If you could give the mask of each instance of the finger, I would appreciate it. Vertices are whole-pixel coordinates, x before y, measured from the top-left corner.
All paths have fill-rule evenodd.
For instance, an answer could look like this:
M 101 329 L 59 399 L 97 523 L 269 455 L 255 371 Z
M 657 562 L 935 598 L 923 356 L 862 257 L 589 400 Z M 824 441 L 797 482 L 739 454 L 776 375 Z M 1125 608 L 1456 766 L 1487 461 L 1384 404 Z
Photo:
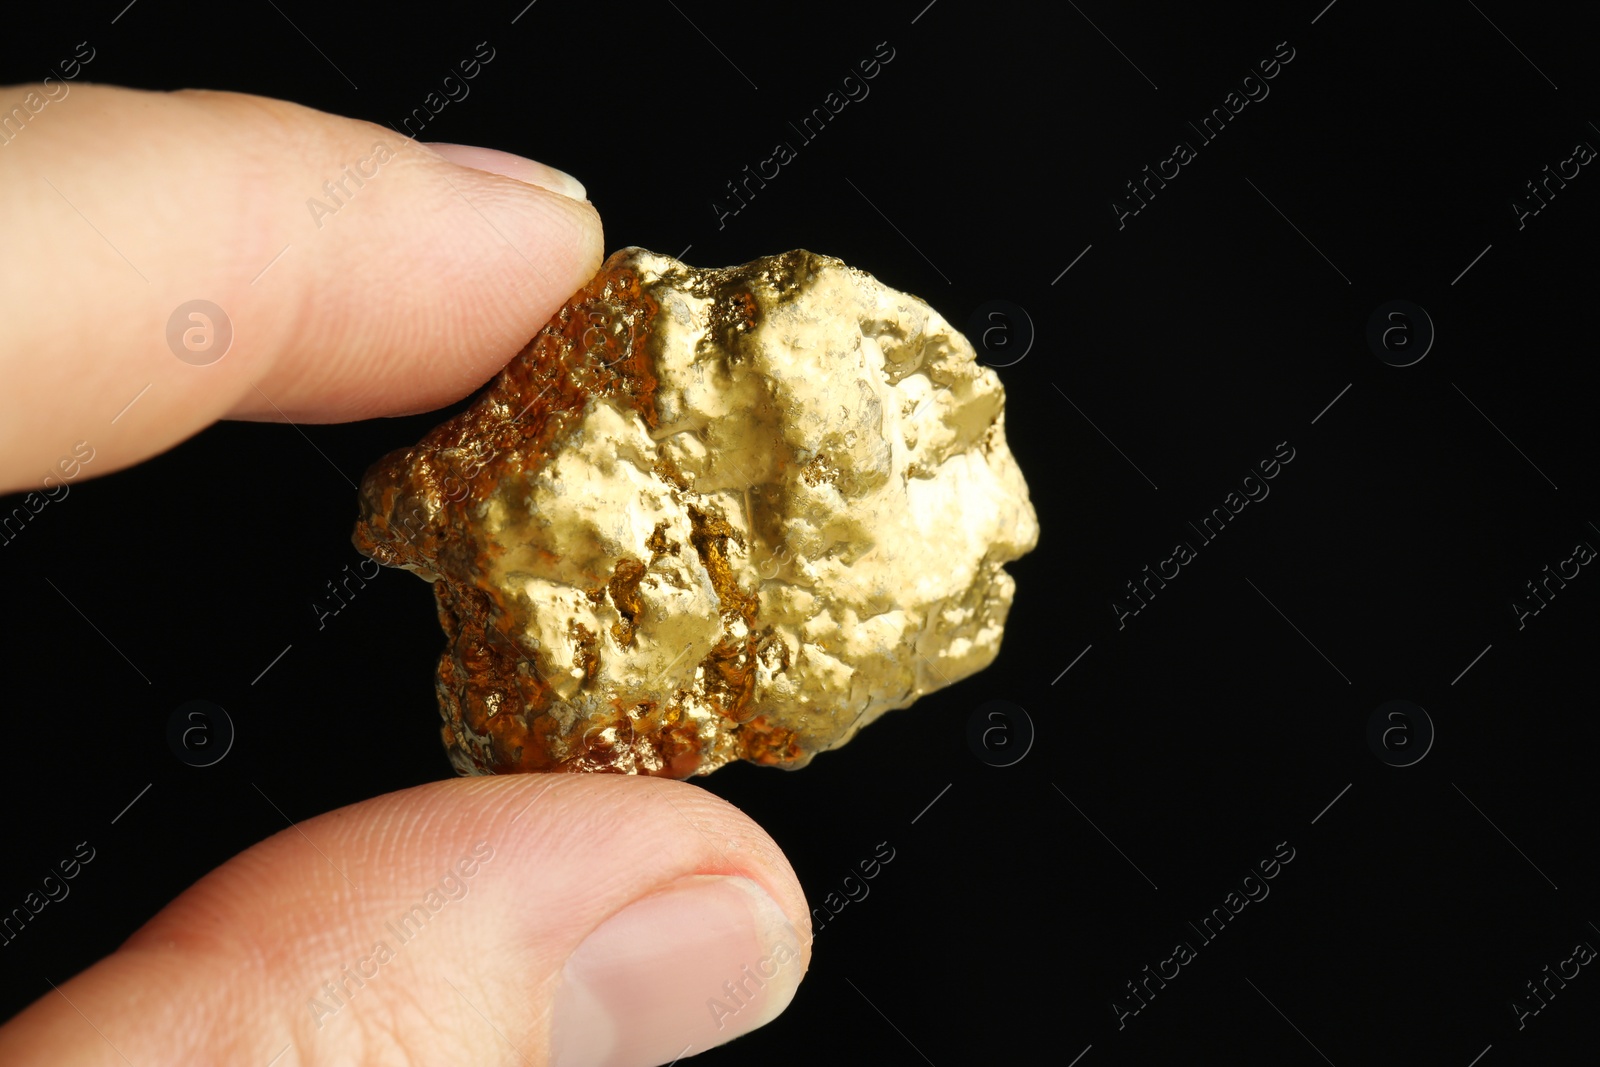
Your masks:
M 252 848 L 199 881 L 109 957 L 43 997 L 0 1031 L 0 1063 L 273 1063 L 277 1067 L 323 1064 L 663 1064 L 721 1043 L 766 1023 L 786 1006 L 809 963 L 810 925 L 801 888 L 772 839 L 737 809 L 695 786 L 646 777 L 555 775 L 465 779 L 435 783 L 371 800 L 307 821 Z
M 264 98 L 217 92 L 147 93 L 102 86 L 57 84 L 71 93 L 49 104 L 8 144 L 0 184 L 0 229 L 7 237 L 0 263 L 0 375 L 0 488 L 32 488 L 81 442 L 79 476 L 108 473 L 166 449 L 220 417 L 334 421 L 429 410 L 463 397 L 505 364 L 599 265 L 603 246 L 599 219 L 573 179 L 533 161 L 454 146 L 438 152 L 383 127 Z M 43 88 L 17 85 L 0 93 L 22 98 Z

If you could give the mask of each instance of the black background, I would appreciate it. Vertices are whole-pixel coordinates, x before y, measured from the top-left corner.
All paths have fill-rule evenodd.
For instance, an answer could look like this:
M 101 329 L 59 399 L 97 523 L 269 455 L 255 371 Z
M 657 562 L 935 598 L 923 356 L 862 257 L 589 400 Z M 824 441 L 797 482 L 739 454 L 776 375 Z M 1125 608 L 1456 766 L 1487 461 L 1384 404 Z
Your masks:
M 1595 873 L 1594 577 L 1585 569 L 1520 630 L 1512 599 L 1581 541 L 1600 546 L 1594 479 L 1593 238 L 1600 182 L 1588 166 L 1520 229 L 1511 202 L 1582 140 L 1600 147 L 1592 26 L 1526 3 L 1066 4 L 641 5 L 575 3 L 454 4 L 400 13 L 373 5 L 239 4 L 221 12 L 151 0 L 42 14 L 7 12 L 6 79 L 34 79 L 85 38 L 98 50 L 86 78 L 145 88 L 214 87 L 270 95 L 387 124 L 397 122 L 484 40 L 497 57 L 423 137 L 514 150 L 573 172 L 605 218 L 608 251 L 632 243 L 714 267 L 800 246 L 834 255 L 926 300 L 960 327 L 991 299 L 1025 308 L 1034 338 L 1014 315 L 986 353 L 1008 388 L 1007 430 L 1042 522 L 1038 550 L 1010 567 L 1019 587 L 1001 655 L 989 670 L 888 717 L 796 774 L 736 765 L 697 782 L 750 812 L 784 847 L 815 906 L 885 840 L 897 858 L 817 934 L 812 970 L 785 1016 L 703 1062 L 1017 1062 L 1042 1046 L 1063 1063 L 1471 1064 L 1591 1062 L 1600 980 L 1585 970 L 1519 1030 L 1510 1001 L 1582 941 L 1600 945 Z M 343 426 L 218 425 L 140 468 L 81 482 L 0 550 L 6 596 L 6 852 L 0 907 L 9 910 L 85 838 L 96 861 L 0 955 L 6 1015 L 100 957 L 202 873 L 292 820 L 447 774 L 431 680 L 441 640 L 426 584 L 386 571 L 320 629 L 312 603 L 359 558 L 349 544 L 360 472 L 441 420 L 437 414 Z M 238 729 L 232 751 L 212 768 L 185 766 L 167 746 L 168 716 L 191 698 L 220 703 Z M 1425 307 L 1438 333 L 1426 358 L 1403 369 L 1383 363 L 1365 341 L 1369 314 L 1395 298 Z M 1368 717 L 1392 698 L 1425 707 L 1437 734 L 1420 763 L 1390 767 L 1367 743 Z M 1024 707 L 1037 735 L 1021 762 L 994 768 L 968 745 L 968 719 L 991 699 Z M 1295 457 L 1212 545 L 1188 530 L 1282 441 Z M 1295 56 L 1210 145 L 1189 129 L 1282 41 Z M 810 145 L 789 130 L 882 42 L 895 57 Z M 1283 842 L 1295 857 L 1211 945 L 1189 930 Z M 1112 600 L 1182 539 L 1199 555 L 1120 630 Z M 1181 139 L 1199 155 L 1120 229 L 1112 201 Z M 1112 1001 L 1183 939 L 1199 955 L 1121 1029 Z M 713 199 L 783 139 L 799 156 L 722 226 Z

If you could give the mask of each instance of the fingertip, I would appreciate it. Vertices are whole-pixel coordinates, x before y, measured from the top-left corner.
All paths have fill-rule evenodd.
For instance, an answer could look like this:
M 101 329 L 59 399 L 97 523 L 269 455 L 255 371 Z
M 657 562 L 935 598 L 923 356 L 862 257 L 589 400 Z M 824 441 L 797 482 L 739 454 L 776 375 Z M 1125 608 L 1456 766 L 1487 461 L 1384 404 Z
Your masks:
M 552 1005 L 551 1062 L 559 1067 L 647 1067 L 720 1045 L 769 1023 L 790 1003 L 807 969 L 801 936 L 776 900 L 756 881 L 737 875 L 690 875 L 628 904 L 587 936 L 566 961 Z
M 560 187 L 576 180 L 542 164 L 488 149 L 438 150 L 372 127 L 387 139 L 374 143 L 367 169 L 393 170 L 395 179 L 371 181 L 345 195 L 358 173 L 306 202 L 328 240 L 302 274 L 290 276 L 282 303 L 304 312 L 296 328 L 274 346 L 270 368 L 252 391 L 241 396 L 232 417 L 327 422 L 429 411 L 454 402 L 482 385 L 520 351 L 567 299 L 597 272 L 604 258 L 603 226 L 595 207 Z
M 105 474 L 160 452 L 222 417 L 328 422 L 436 409 L 464 397 L 502 367 L 601 265 L 604 238 L 594 206 L 550 189 L 558 172 L 546 167 L 544 185 L 457 163 L 387 128 L 275 100 L 220 91 L 154 93 L 85 84 L 74 89 L 75 104 L 8 149 L 8 168 L 0 180 L 0 210 L 11 254 L 0 310 L 9 327 L 0 353 L 9 386 L 0 415 L 0 484 L 22 487 L 76 438 L 91 437 L 102 457 L 86 475 Z
M 176 1043 L 194 1062 L 231 1062 L 296 1050 L 285 1062 L 374 1062 L 386 1056 L 421 1062 L 478 1062 L 503 1057 L 507 1040 L 529 1064 L 582 1062 L 615 1066 L 662 1063 L 719 1044 L 766 1024 L 788 1006 L 809 964 L 810 929 L 804 898 L 791 867 L 767 834 L 731 805 L 687 783 L 611 775 L 531 775 L 452 780 L 409 789 L 298 823 L 228 862 L 185 892 L 109 957 L 46 995 L 0 1031 L 0 1061 L 33 1062 L 46 1048 L 62 1061 L 98 1053 L 107 1040 L 136 1062 L 172 1062 Z M 165 1022 L 181 1007 L 192 1024 L 176 1035 Z
M 549 165 L 499 150 L 458 144 L 429 142 L 421 145 L 442 158 L 461 166 L 498 174 L 540 187 L 578 201 L 587 201 L 587 194 L 584 185 L 570 174 Z

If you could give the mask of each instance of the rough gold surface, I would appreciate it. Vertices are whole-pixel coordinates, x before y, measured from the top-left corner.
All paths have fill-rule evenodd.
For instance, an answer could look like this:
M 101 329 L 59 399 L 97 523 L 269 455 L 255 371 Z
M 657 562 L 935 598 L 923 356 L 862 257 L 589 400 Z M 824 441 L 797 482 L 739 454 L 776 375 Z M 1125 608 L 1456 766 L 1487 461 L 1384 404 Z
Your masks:
M 437 685 L 450 759 L 461 774 L 551 770 L 606 771 L 688 777 L 738 759 L 793 768 L 842 743 L 880 715 L 985 667 L 996 655 L 1015 586 L 1001 566 L 1035 547 L 1039 530 L 1025 484 L 1005 441 L 1002 388 L 965 339 L 927 305 L 833 259 L 799 250 L 728 269 L 701 270 L 635 247 L 617 252 L 466 411 L 376 464 L 364 478 L 354 542 L 365 554 L 433 581 L 446 642 Z

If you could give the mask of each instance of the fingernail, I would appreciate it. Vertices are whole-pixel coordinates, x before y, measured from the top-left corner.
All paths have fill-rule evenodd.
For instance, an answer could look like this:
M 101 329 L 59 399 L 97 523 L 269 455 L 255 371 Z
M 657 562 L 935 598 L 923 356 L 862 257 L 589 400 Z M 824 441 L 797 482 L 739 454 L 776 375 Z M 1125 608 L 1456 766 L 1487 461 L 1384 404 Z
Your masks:
M 473 146 L 429 142 L 426 146 L 447 160 L 458 165 L 501 175 L 548 190 L 575 200 L 586 200 L 586 189 L 576 178 L 560 170 L 527 158 L 497 150 Z
M 552 1009 L 552 1063 L 558 1067 L 644 1067 L 663 1064 L 719 1045 L 770 1022 L 788 1005 L 805 971 L 799 934 L 770 895 L 753 880 L 735 876 L 698 875 L 685 878 L 626 907 L 592 932 L 567 961 Z

